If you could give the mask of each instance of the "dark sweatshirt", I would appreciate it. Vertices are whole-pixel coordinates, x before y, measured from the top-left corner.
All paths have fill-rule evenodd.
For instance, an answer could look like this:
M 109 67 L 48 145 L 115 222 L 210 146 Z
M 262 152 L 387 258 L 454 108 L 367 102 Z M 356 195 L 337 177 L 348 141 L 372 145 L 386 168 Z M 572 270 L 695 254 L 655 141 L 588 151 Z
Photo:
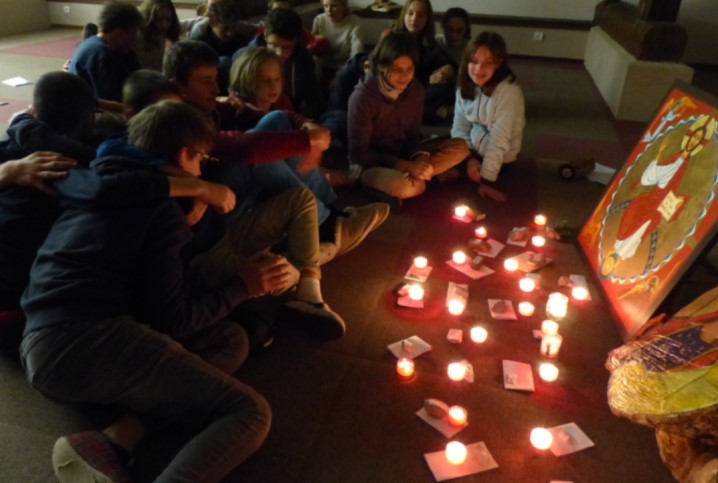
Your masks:
M 349 162 L 365 167 L 380 166 L 393 168 L 398 159 L 408 159 L 413 154 L 420 150 L 420 131 L 423 111 L 424 89 L 417 80 L 412 81 L 396 100 L 386 97 L 379 89 L 379 79 L 370 73 L 356 87 L 349 100 L 348 130 L 349 150 Z
M 166 199 L 170 193 L 166 176 L 144 172 L 124 172 L 100 177 L 95 171 L 79 168 L 70 170 L 67 177 L 52 184 L 59 196 L 49 195 L 34 188 L 22 186 L 8 186 L 0 188 L 0 310 L 18 309 L 21 294 L 27 285 L 30 268 L 38 250 L 59 213 L 61 200 L 72 200 L 75 204 L 98 205 L 122 205 L 148 199 Z M 15 119 L 7 131 L 9 140 L 0 143 L 0 163 L 22 158 L 36 151 L 53 151 L 75 159 L 82 166 L 86 166 L 94 157 L 94 148 L 74 140 L 55 131 L 48 125 L 24 114 Z
M 246 285 L 239 278 L 225 286 L 199 293 L 191 291 L 184 267 L 182 249 L 192 236 L 184 214 L 175 200 L 163 199 L 125 207 L 91 209 L 70 204 L 59 217 L 39 251 L 31 272 L 29 285 L 22 298 L 22 306 L 27 318 L 25 334 L 42 328 L 69 323 L 87 323 L 124 315 L 130 315 L 175 338 L 195 332 L 222 318 L 247 297 Z M 115 150 L 125 156 L 112 156 L 95 160 L 91 166 L 101 175 L 109 175 L 127 171 L 151 170 L 161 162 L 135 147 Z

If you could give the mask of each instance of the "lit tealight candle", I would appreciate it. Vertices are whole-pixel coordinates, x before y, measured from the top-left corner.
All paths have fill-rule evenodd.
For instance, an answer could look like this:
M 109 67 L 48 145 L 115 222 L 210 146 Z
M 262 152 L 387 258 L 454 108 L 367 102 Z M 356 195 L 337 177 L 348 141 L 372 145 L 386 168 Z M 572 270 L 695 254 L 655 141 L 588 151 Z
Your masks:
M 542 363 L 539 367 L 539 374 L 542 380 L 549 382 L 553 382 L 558 378 L 559 372 L 558 368 L 552 363 Z
M 542 355 L 546 357 L 552 358 L 556 357 L 558 353 L 562 343 L 562 336 L 558 334 L 545 334 L 541 340 L 541 346 L 540 350 Z
M 554 320 L 560 321 L 566 316 L 568 304 L 568 297 L 563 294 L 558 292 L 550 293 L 547 303 L 546 308 L 546 313 L 548 317 Z
M 458 299 L 451 299 L 448 304 L 448 310 L 450 314 L 455 315 L 461 315 L 465 309 L 465 305 L 463 301 Z
M 467 256 L 465 252 L 459 250 L 454 252 L 452 258 L 453 262 L 458 265 L 462 265 L 466 263 L 467 259 Z
M 446 458 L 448 462 L 452 464 L 457 465 L 461 464 L 465 462 L 467 457 L 467 449 L 465 445 L 461 443 L 456 441 L 452 441 L 447 444 L 445 452 Z
M 414 376 L 415 366 L 414 361 L 408 358 L 401 358 L 397 360 L 396 370 L 398 375 L 403 379 L 409 379 Z
M 572 288 L 572 296 L 575 300 L 582 301 L 586 300 L 587 299 L 589 294 L 587 289 L 585 287 L 581 286 L 576 286 Z
M 509 258 L 504 261 L 504 267 L 506 271 L 512 272 L 516 271 L 518 268 L 518 261 L 513 258 Z
M 479 344 L 483 343 L 487 340 L 488 334 L 487 330 L 484 327 L 478 326 L 471 328 L 470 333 L 470 337 L 472 341 Z
M 415 257 L 413 261 L 414 266 L 419 269 L 423 269 L 427 267 L 428 265 L 428 261 L 426 257 L 420 256 L 419 257 Z
M 455 208 L 454 213 L 456 217 L 461 218 L 463 218 L 467 216 L 469 208 L 465 205 L 460 205 L 456 207 Z
M 487 238 L 488 235 L 487 230 L 484 226 L 479 226 L 479 227 L 475 229 L 475 237 L 479 239 L 483 239 Z
M 534 218 L 534 223 L 538 226 L 542 227 L 546 225 L 547 223 L 547 218 L 545 215 L 541 214 L 537 214 Z
M 545 335 L 550 335 L 557 334 L 559 329 L 559 324 L 552 320 L 543 320 L 541 327 L 542 333 Z
M 455 405 L 450 407 L 448 411 L 448 418 L 450 423 L 456 426 L 464 426 L 467 422 L 467 413 L 466 409 L 460 406 Z
M 454 363 L 450 363 L 447 368 L 447 372 L 449 377 L 452 381 L 461 381 L 465 378 L 466 372 L 466 366 L 462 363 L 456 362 Z
M 540 248 L 544 246 L 546 242 L 545 238 L 540 235 L 536 235 L 531 238 L 532 245 L 538 248 Z
M 520 302 L 518 306 L 519 312 L 522 316 L 529 317 L 534 314 L 534 306 L 531 302 L 523 301 L 525 302 Z
M 534 448 L 544 451 L 550 448 L 553 442 L 553 435 L 547 428 L 533 428 L 530 435 L 530 441 Z
M 417 284 L 411 284 L 408 290 L 408 295 L 411 300 L 419 301 L 423 299 L 424 294 L 424 290 L 421 285 Z
M 524 277 L 519 280 L 519 288 L 524 292 L 531 292 L 535 289 L 536 285 L 536 283 L 534 279 L 529 277 Z

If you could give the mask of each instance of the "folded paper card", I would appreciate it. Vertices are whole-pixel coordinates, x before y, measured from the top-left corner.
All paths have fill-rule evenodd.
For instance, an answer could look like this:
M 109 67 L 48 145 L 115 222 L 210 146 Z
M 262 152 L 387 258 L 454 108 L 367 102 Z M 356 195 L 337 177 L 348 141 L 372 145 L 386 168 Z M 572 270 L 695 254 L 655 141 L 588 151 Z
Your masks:
M 534 391 L 534 383 L 532 369 L 530 364 L 507 360 L 502 361 L 504 385 L 505 389 L 528 391 Z
M 565 424 L 547 429 L 553 434 L 553 443 L 550 449 L 554 456 L 561 456 L 583 450 L 594 446 L 594 444 L 582 430 L 574 423 Z
M 406 358 L 413 359 L 431 350 L 431 346 L 426 342 L 417 336 L 412 336 L 389 345 L 387 347 L 394 356 L 398 358 Z
M 478 442 L 472 444 L 466 445 L 467 453 L 466 460 L 460 464 L 453 464 L 448 462 L 444 450 L 424 454 L 425 458 L 437 482 L 438 481 L 443 481 L 473 474 L 497 468 L 499 467 L 497 463 L 489 451 L 484 442 Z

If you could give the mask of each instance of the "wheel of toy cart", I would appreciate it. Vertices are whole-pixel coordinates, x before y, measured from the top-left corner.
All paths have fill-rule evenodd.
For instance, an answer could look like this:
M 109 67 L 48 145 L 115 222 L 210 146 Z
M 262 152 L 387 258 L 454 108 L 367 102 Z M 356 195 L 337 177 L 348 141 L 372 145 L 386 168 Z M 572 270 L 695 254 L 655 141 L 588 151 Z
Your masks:
M 705 476 L 718 473 L 718 425 L 718 286 L 694 301 L 665 322 L 659 317 L 636 339 L 628 342 L 610 353 L 606 365 L 611 373 L 608 386 L 608 402 L 613 413 L 657 430 L 657 440 L 662 460 L 679 481 L 718 481 L 718 477 Z

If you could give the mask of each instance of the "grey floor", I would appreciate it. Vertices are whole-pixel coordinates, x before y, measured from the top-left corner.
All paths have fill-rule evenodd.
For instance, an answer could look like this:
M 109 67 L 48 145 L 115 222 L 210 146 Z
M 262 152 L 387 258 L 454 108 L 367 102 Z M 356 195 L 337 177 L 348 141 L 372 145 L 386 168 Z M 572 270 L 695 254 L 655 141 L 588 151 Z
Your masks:
M 326 299 L 351 322 L 347 337 L 334 343 L 320 345 L 290 331 L 279 333 L 274 349 L 250 361 L 242 377 L 266 394 L 275 411 L 275 425 L 265 446 L 230 481 L 257 482 L 433 482 L 420 454 L 441 447 L 441 441 L 421 432 L 421 449 L 410 446 L 417 422 L 411 413 L 393 414 L 385 405 L 411 408 L 433 388 L 441 387 L 439 363 L 427 369 L 431 374 L 423 383 L 407 388 L 407 400 L 401 399 L 391 381 L 391 360 L 386 355 L 385 344 L 422 329 L 415 322 L 403 320 L 389 304 L 392 282 L 398 282 L 411 247 L 420 246 L 420 210 L 408 203 L 358 249 L 326 267 L 323 284 Z M 524 88 L 527 105 L 527 125 L 522 156 L 535 160 L 537 208 L 553 219 L 580 228 L 605 188 L 582 179 L 568 184 L 557 180 L 556 169 L 560 163 L 588 156 L 614 168 L 620 166 L 643 129 L 642 123 L 615 122 L 581 63 L 516 58 L 514 67 Z M 657 455 L 651 431 L 612 416 L 605 403 L 605 352 L 621 343 L 603 307 L 598 305 L 589 311 L 593 325 L 577 338 L 595 337 L 591 350 L 575 356 L 589 370 L 586 381 L 576 376 L 565 390 L 538 396 L 541 409 L 560 408 L 561 413 L 550 418 L 560 422 L 592 412 L 593 420 L 579 423 L 594 430 L 597 449 L 551 462 L 517 456 L 514 445 L 494 441 L 501 469 L 457 481 L 496 482 L 571 480 L 576 482 L 625 483 L 672 481 Z M 11 348 L 5 347 L 0 363 L 0 482 L 17 483 L 55 481 L 50 464 L 50 451 L 57 436 L 99 426 L 107 415 L 86 413 L 47 401 L 28 386 Z M 3 48 L 78 35 L 75 29 L 54 29 L 48 32 L 0 39 L 0 79 L 21 75 L 31 80 L 62 65 L 62 58 L 3 53 Z M 520 428 L 527 416 L 540 411 L 529 400 L 506 400 L 511 411 L 484 406 L 489 419 L 506 419 L 494 432 Z M 0 84 L 0 101 L 10 101 L 0 115 L 31 100 L 32 86 L 13 88 Z M 479 405 L 493 397 L 498 401 L 503 397 L 489 379 L 482 382 L 483 396 L 465 396 Z M 703 72 L 696 78 L 706 87 L 718 89 L 715 72 Z M 569 248 L 568 264 L 578 268 L 582 260 Z M 405 459 L 393 462 L 385 456 L 395 450 Z M 440 199 L 453 199 L 455 193 L 443 192 Z M 509 194 L 516 201 L 522 192 Z

